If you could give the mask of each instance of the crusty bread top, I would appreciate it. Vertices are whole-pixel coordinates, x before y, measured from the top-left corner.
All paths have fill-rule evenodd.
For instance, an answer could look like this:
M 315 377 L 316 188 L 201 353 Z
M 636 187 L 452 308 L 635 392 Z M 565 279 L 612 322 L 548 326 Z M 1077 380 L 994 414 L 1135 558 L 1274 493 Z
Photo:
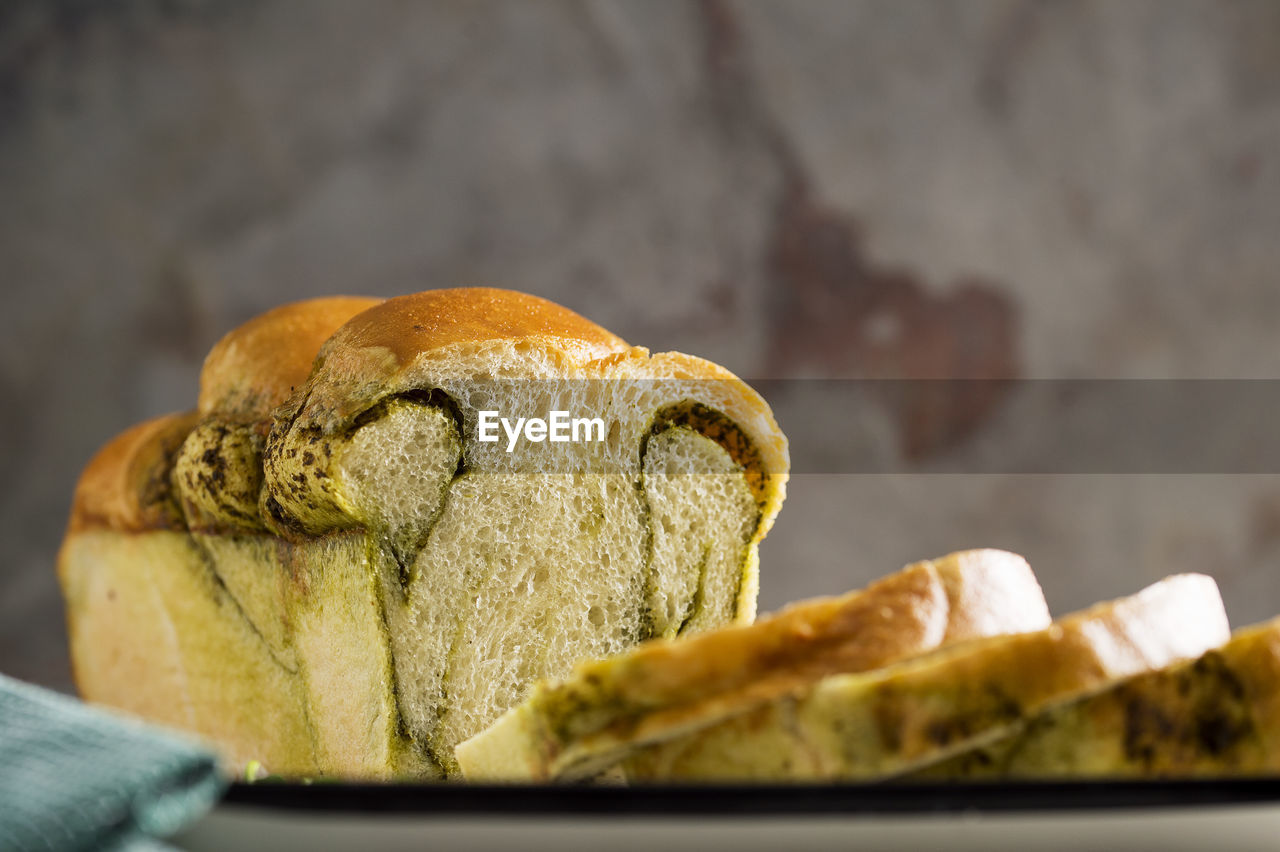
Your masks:
M 286 400 L 294 388 L 306 379 L 321 343 L 353 315 L 380 302 L 376 299 L 337 297 L 309 300 L 280 306 L 240 325 L 216 343 L 203 363 L 198 411 L 163 416 L 133 426 L 106 444 L 85 467 L 75 489 L 68 533 L 94 529 L 129 531 L 184 528 L 182 512 L 172 498 L 169 476 L 175 456 L 188 434 L 203 418 L 216 417 L 227 422 L 248 424 L 268 421 L 271 411 Z
M 315 534 L 345 521 L 345 500 L 334 492 L 335 472 L 327 468 L 332 441 L 349 433 L 362 415 L 387 398 L 439 390 L 459 404 L 461 421 L 476 416 L 469 403 L 480 385 L 479 397 L 525 405 L 531 400 L 565 399 L 579 394 L 620 400 L 613 413 L 626 421 L 623 444 L 644 443 L 637 427 L 643 410 L 655 415 L 687 405 L 692 427 L 721 444 L 744 470 L 761 512 L 755 541 L 765 535 L 782 502 L 789 463 L 786 441 L 763 398 L 729 371 L 708 361 L 680 353 L 648 353 L 558 305 L 520 293 L 482 288 L 422 292 L 392 299 L 352 318 L 322 346 L 310 376 L 287 403 L 278 408 L 264 452 L 263 520 L 280 535 Z M 317 461 L 312 465 L 297 465 L 309 452 Z M 715 413 L 733 427 L 720 429 Z M 481 457 L 467 454 L 469 465 Z
M 556 338 L 579 349 L 585 357 L 592 359 L 628 349 L 625 341 L 574 312 L 548 300 L 520 292 L 486 287 L 469 287 L 426 291 L 388 299 L 345 324 L 327 348 L 347 348 L 386 347 L 393 352 L 398 362 L 406 363 L 420 353 L 455 344 L 497 339 Z
M 205 416 L 216 414 L 224 421 L 250 423 L 263 421 L 306 380 L 321 345 L 351 318 L 380 304 L 381 299 L 354 297 L 331 297 L 286 304 L 266 312 L 233 329 L 214 345 L 206 358 L 201 372 L 198 411 Z
M 268 424 L 272 412 L 308 379 L 322 345 L 342 329 L 330 352 L 384 346 L 405 362 L 420 351 L 458 342 L 540 335 L 580 341 L 584 350 L 606 354 L 627 347 L 620 339 L 568 310 L 543 299 L 509 291 L 486 288 L 461 288 L 420 293 L 387 300 L 362 297 L 327 297 L 285 304 L 253 318 L 224 335 L 211 349 L 201 371 L 197 413 L 169 415 L 134 426 L 104 446 L 85 469 L 75 490 L 69 532 L 101 527 L 123 531 L 183 527 L 181 512 L 169 501 L 152 499 L 161 491 L 168 495 L 167 475 L 173 456 L 187 434 L 204 417 L 237 424 Z
M 379 397 L 412 388 L 423 378 L 414 368 L 423 360 L 470 355 L 497 342 L 517 342 L 556 354 L 574 367 L 631 350 L 625 341 L 564 307 L 531 295 L 499 289 L 475 287 L 428 291 L 392 298 L 352 318 L 322 346 L 298 412 L 290 412 L 303 427 L 318 427 L 327 434 L 341 429 Z
M 183 529 L 182 513 L 173 500 L 168 475 L 174 456 L 200 416 L 194 412 L 161 416 L 136 425 L 117 436 L 96 453 L 81 475 L 74 495 L 68 534 L 95 528 L 123 530 Z
M 462 288 L 430 291 L 393 298 L 352 318 L 322 346 L 309 379 L 288 403 L 278 409 L 273 442 L 287 430 L 329 437 L 346 431 L 357 417 L 383 398 L 445 384 L 461 372 L 506 382 L 547 379 L 663 384 L 722 413 L 740 430 L 709 434 L 743 466 L 762 510 L 758 539 L 768 531 L 782 501 L 789 462 L 787 443 L 764 400 L 729 370 L 704 359 L 676 352 L 651 353 L 622 339 L 564 307 L 528 294 L 489 288 Z M 714 423 L 701 422 L 698 429 L 715 433 Z
M 418 388 L 438 368 L 458 358 L 491 358 L 496 366 L 507 351 L 533 350 L 546 355 L 550 362 L 587 378 L 707 380 L 719 408 L 742 427 L 757 453 L 744 463 L 763 509 L 757 539 L 767 531 L 781 502 L 788 464 L 786 442 L 763 400 L 729 371 L 709 362 L 675 352 L 651 356 L 568 309 L 532 295 L 491 288 L 460 288 L 428 291 L 384 300 L 348 297 L 316 299 L 281 306 L 243 324 L 223 337 L 212 349 L 202 369 L 198 415 L 176 415 L 166 430 L 136 427 L 110 443 L 83 474 L 74 499 L 70 532 L 96 527 L 135 532 L 160 526 L 182 527 L 180 514 L 173 514 L 162 524 L 135 509 L 146 500 L 146 488 L 166 479 L 177 444 L 199 423 L 244 427 L 263 437 L 271 427 L 296 426 L 333 434 L 349 427 L 354 417 L 386 396 Z M 145 470 L 144 460 L 160 465 Z

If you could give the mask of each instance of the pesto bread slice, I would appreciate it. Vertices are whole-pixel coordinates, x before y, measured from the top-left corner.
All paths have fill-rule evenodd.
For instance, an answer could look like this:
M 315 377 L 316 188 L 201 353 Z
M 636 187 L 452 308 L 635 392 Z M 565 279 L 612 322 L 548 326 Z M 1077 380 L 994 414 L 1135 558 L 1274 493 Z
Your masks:
M 804 693 L 779 699 L 694 732 L 637 750 L 622 765 L 631 780 L 798 780 L 877 779 L 899 775 L 1009 735 L 1038 713 L 1121 678 L 1196 656 L 1226 640 L 1229 631 L 1215 582 L 1201 574 L 1172 576 L 1131 597 L 1101 604 L 1063 618 L 1041 631 L 969 641 L 869 673 L 829 676 Z
M 283 306 L 232 331 L 212 349 L 202 372 L 197 411 L 150 425 L 109 445 L 82 476 L 60 560 L 77 680 L 85 697 L 187 728 L 216 742 L 231 764 L 260 759 L 273 773 L 375 778 L 455 774 L 453 747 L 493 721 L 539 679 L 564 676 L 578 660 L 617 653 L 648 637 L 686 635 L 755 617 L 756 548 L 782 504 L 788 447 L 764 400 L 726 369 L 681 353 L 649 354 L 558 305 L 511 291 L 464 287 L 381 300 L 329 299 Z M 548 433 L 556 412 L 575 418 L 573 440 Z M 485 430 L 484 422 L 496 418 L 532 426 Z
M 1280 626 L 1280 619 L 1238 630 L 1226 644 L 1191 660 L 1127 679 L 1103 691 L 1038 714 L 1013 736 L 957 756 L 904 779 L 933 781 L 956 778 L 1129 778 L 1257 775 L 1280 773 Z
M 841 596 L 798 603 L 751 625 L 732 626 L 677 641 L 653 640 L 619 656 L 579 664 L 566 680 L 540 683 L 525 701 L 505 714 L 491 727 L 458 746 L 455 755 L 468 780 L 543 780 L 584 777 L 609 767 L 635 748 L 706 726 L 746 709 L 794 693 L 834 673 L 866 671 L 962 639 L 1042 629 L 1051 622 L 1043 596 L 1029 565 L 1018 555 L 996 550 L 972 550 L 913 564 L 862 589 Z

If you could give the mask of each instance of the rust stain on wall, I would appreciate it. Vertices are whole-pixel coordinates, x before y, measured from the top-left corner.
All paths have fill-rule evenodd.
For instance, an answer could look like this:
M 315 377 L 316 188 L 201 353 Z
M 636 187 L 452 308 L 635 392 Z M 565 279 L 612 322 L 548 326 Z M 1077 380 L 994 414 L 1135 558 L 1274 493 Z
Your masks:
M 767 254 L 770 306 L 770 339 L 767 362 L 774 377 L 823 376 L 892 380 L 947 380 L 928 382 L 886 382 L 878 396 L 893 410 L 902 449 L 909 458 L 921 458 L 948 447 L 981 425 L 1006 395 L 1006 380 L 1017 377 L 1017 313 L 1011 300 L 994 285 L 978 279 L 961 280 L 944 293 L 933 293 L 907 271 L 877 266 L 866 257 L 854 218 L 818 204 L 803 185 L 792 185 L 781 200 Z
M 983 425 L 1007 393 L 1006 380 L 1018 377 L 1017 311 L 1011 299 L 996 284 L 978 279 L 959 280 L 944 293 L 933 293 L 907 271 L 879 266 L 867 259 L 854 217 L 822 204 L 785 126 L 772 114 L 760 94 L 748 55 L 750 46 L 737 19 L 734 5 L 726 0 L 701 0 L 697 7 L 701 19 L 703 64 L 713 108 L 727 128 L 756 135 L 770 154 L 783 182 L 772 229 L 763 246 L 768 314 L 763 374 L 774 379 L 802 376 L 905 380 L 932 379 L 948 381 L 924 382 L 886 381 L 877 396 L 891 411 L 898 428 L 900 448 L 909 459 L 920 459 L 945 449 Z M 1021 24 L 1009 37 L 1026 37 Z

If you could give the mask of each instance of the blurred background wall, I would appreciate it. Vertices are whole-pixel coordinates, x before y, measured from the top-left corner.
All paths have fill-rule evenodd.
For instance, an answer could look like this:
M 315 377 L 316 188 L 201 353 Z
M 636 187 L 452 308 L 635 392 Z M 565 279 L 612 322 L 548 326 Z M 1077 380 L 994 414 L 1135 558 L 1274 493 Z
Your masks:
M 440 286 L 488 284 L 530 291 L 566 304 L 638 344 L 708 356 L 745 377 L 1218 378 L 1280 375 L 1280 2 L 957 0 L 953 2 L 455 2 L 9 0 L 0 6 L 0 379 L 6 410 L 0 421 L 0 671 L 66 688 L 70 685 L 54 561 L 77 472 L 101 443 L 138 419 L 193 406 L 201 358 L 233 326 L 279 302 L 331 293 L 390 295 Z M 1237 623 L 1280 613 L 1280 478 L 1269 474 L 986 474 L 973 460 L 1062 415 L 1052 404 L 1027 412 L 998 394 L 957 412 L 942 405 L 905 413 L 869 399 L 854 430 L 891 472 L 863 476 L 811 466 L 792 480 L 790 498 L 762 552 L 762 610 L 803 595 L 846 590 L 912 560 L 978 544 L 1016 548 L 1036 566 L 1054 610 L 1063 611 L 1183 569 L 1217 576 Z M 807 424 L 782 422 L 799 442 Z

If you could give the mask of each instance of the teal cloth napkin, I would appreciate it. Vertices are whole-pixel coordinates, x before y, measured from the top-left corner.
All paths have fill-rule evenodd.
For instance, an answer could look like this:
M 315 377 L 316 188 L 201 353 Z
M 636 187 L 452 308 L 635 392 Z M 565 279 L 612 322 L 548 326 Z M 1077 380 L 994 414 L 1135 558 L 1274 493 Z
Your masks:
M 211 752 L 181 736 L 87 705 L 74 699 L 0 675 L 0 850 L 133 850 L 166 848 L 158 839 L 170 835 L 208 810 L 219 799 L 226 783 Z

